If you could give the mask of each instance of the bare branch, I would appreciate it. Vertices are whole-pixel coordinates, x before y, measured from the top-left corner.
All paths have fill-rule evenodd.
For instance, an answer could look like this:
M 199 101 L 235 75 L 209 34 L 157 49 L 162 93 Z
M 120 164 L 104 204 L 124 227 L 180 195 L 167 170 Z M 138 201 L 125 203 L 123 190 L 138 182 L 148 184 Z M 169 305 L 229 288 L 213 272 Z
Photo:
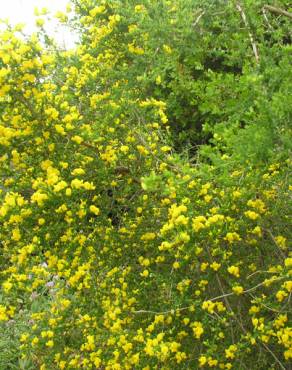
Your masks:
M 268 18 L 267 17 L 267 16 L 265 7 L 262 8 L 262 13 L 265 20 L 269 28 L 272 29 L 271 23 L 270 25 Z
M 175 314 L 174 313 L 190 309 L 191 306 L 187 306 L 189 307 L 177 308 L 165 311 L 160 312 L 148 310 L 143 310 L 133 311 L 134 314 L 146 313 L 159 315 L 163 314 L 163 315 L 171 313 L 171 314 Z
M 243 21 L 245 25 L 248 30 L 248 32 L 250 40 L 255 57 L 256 61 L 256 63 L 259 63 L 259 54 L 257 46 L 255 42 L 255 40 L 250 30 L 250 27 L 247 20 L 246 16 L 242 7 L 239 3 L 235 5 L 240 14 Z
M 201 18 L 205 13 L 204 10 L 196 19 L 194 23 L 193 22 L 193 26 L 196 26 L 197 25 Z
M 265 281 L 262 282 L 253 287 L 243 291 L 242 294 L 248 293 L 253 291 L 257 289 L 259 287 L 266 285 L 267 282 Z M 211 301 L 215 301 L 219 299 L 234 295 L 236 294 L 233 292 L 229 292 L 231 293 L 227 293 L 220 296 L 215 297 L 209 300 Z M 270 282 L 272 283 L 277 281 L 282 280 L 285 278 L 283 277 L 279 277 L 274 279 Z
M 267 10 L 273 13 L 285 16 L 290 18 L 291 20 L 292 18 L 292 13 L 289 12 L 280 8 L 277 8 L 273 6 L 268 5 L 264 5 L 263 8 L 263 10 Z
M 190 309 L 193 306 L 186 306 L 188 307 L 175 308 L 165 311 L 159 311 L 145 310 L 131 311 L 135 314 L 147 313 L 152 314 L 166 314 L 178 312 Z M 234 296 L 236 294 L 233 292 L 229 292 L 231 293 L 226 293 L 216 297 L 208 299 L 205 300 L 208 301 L 216 301 L 220 299 L 225 299 L 230 296 Z M 264 281 L 255 286 L 243 291 L 242 294 L 247 293 L 249 293 L 257 289 L 257 288 L 267 284 L 267 283 L 268 282 Z M 286 277 L 279 277 L 272 280 L 271 283 L 273 283 L 280 280 L 282 280 Z M 223 291 L 223 288 L 220 281 L 221 288 Z M 229 305 L 229 301 L 228 304 L 226 305 Z
M 266 344 L 262 342 L 261 344 L 272 356 L 278 364 L 282 370 L 285 370 L 286 368 L 284 366 L 275 354 Z

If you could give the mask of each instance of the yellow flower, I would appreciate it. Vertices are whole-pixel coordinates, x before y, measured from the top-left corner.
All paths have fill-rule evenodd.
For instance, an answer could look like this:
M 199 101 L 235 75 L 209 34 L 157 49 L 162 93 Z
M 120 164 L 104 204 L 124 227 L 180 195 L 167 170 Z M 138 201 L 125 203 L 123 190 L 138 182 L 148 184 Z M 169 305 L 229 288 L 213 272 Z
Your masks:
M 134 10 L 136 13 L 141 12 L 146 9 L 145 8 L 143 5 L 139 4 L 140 5 L 136 5 L 134 9 Z
M 176 260 L 173 264 L 173 268 L 175 269 L 179 269 L 180 265 L 181 264 L 177 261 Z
M 89 208 L 90 212 L 96 215 L 96 216 L 100 214 L 100 209 L 97 207 L 93 205 L 92 204 Z
M 239 235 L 235 232 L 230 232 L 226 234 L 225 239 L 226 240 L 230 243 L 233 243 L 235 241 L 240 241 L 241 239 Z
M 193 333 L 196 339 L 200 339 L 200 338 L 204 332 L 203 326 L 202 326 L 201 322 L 194 322 L 192 326 L 193 326 L 192 329 L 193 329 Z
M 178 364 L 180 363 L 187 358 L 187 356 L 185 352 L 181 352 L 179 351 L 177 352 L 175 357 Z
M 210 356 L 208 359 L 208 364 L 210 367 L 214 367 L 217 366 L 218 362 L 218 360 L 214 359 L 213 360 Z
M 152 232 L 148 232 L 148 233 L 143 234 L 140 239 L 144 241 L 148 241 L 153 240 L 156 238 L 156 234 Z
M 38 190 L 39 191 L 37 191 L 31 196 L 31 200 L 32 202 L 36 202 L 39 206 L 42 206 L 44 202 L 44 201 L 48 199 L 48 195 Z
M 58 365 L 61 370 L 65 369 L 66 367 L 66 361 L 60 361 Z M 100 365 L 96 366 L 97 367 Z
M 234 286 L 232 289 L 235 294 L 238 295 L 242 294 L 244 290 L 242 286 Z
M 171 54 L 172 52 L 172 51 L 171 47 L 165 44 L 163 45 L 163 49 L 167 54 Z
M 275 239 L 276 243 L 278 244 L 280 248 L 285 249 L 286 249 L 286 240 L 288 240 L 284 237 L 280 235 L 278 236 L 276 236 Z
M 287 349 L 289 350 L 284 351 L 284 356 L 286 361 L 287 360 L 292 359 L 292 348 Z
M 244 212 L 244 213 L 246 217 L 251 219 L 252 220 L 256 220 L 259 216 L 256 212 L 252 211 L 249 210 L 249 211 Z
M 38 344 L 39 340 L 40 339 L 36 337 L 35 336 L 31 342 L 32 346 L 36 346 L 34 345 Z
M 286 267 L 291 267 L 292 265 L 292 258 L 286 258 L 284 262 Z
M 235 355 L 235 353 L 237 350 L 237 346 L 235 345 L 230 345 L 228 349 L 225 349 L 225 356 L 228 360 L 228 358 L 230 359 L 234 359 Z
M 85 174 L 85 170 L 82 168 L 75 168 L 71 173 L 71 175 L 76 176 Z
M 292 280 L 290 280 L 285 282 L 284 282 L 282 286 L 284 288 L 290 293 L 292 290 Z
M 202 367 L 206 364 L 207 364 L 207 357 L 205 356 L 200 356 L 199 359 L 199 366 Z
M 125 145 L 123 145 L 120 147 L 120 151 L 123 153 L 127 153 L 129 151 L 129 147 Z
M 150 265 L 150 260 L 147 258 L 144 259 L 141 255 L 138 260 L 139 260 L 139 262 L 141 265 L 146 267 Z
M 232 194 L 234 198 L 239 198 L 242 194 L 239 190 L 235 190 Z
M 238 277 L 240 276 L 239 269 L 237 266 L 229 266 L 231 267 L 227 267 L 229 268 L 227 269 L 230 274 L 236 276 L 234 277 Z
M 288 319 L 286 314 L 280 314 L 274 322 L 273 326 L 277 328 L 278 329 L 284 326 L 284 325 L 287 321 Z
M 21 234 L 19 228 L 16 228 L 12 230 L 12 234 L 11 239 L 15 241 L 19 241 L 21 238 Z
M 20 337 L 20 342 L 22 342 L 22 343 L 27 341 L 27 340 L 29 336 L 28 334 L 22 334 Z
M 10 281 L 6 281 L 2 283 L 2 286 L 5 292 L 9 292 L 11 289 L 13 285 Z
M 91 9 L 89 13 L 91 17 L 95 17 L 98 14 L 100 14 L 104 12 L 106 8 L 105 7 L 104 5 L 99 5 L 101 6 L 96 6 L 95 8 Z
M 205 217 L 203 216 L 199 216 L 192 219 L 192 227 L 195 232 L 197 232 L 202 229 L 206 227 L 205 224 L 206 220 L 207 221 Z
M 83 181 L 84 180 L 74 179 L 71 182 L 71 187 L 74 188 L 78 189 L 82 188 L 84 184 Z
M 254 306 L 251 306 L 250 310 L 249 308 L 249 313 L 252 314 L 258 313 L 260 310 L 260 308 L 256 306 L 252 305 Z
M 157 85 L 160 85 L 162 81 L 161 78 L 161 77 L 159 74 L 156 78 L 156 80 L 155 80 Z
M 208 262 L 205 262 L 201 263 L 201 264 L 200 268 L 203 273 L 207 268 L 209 264 Z
M 135 24 L 131 24 L 133 25 L 129 25 L 128 28 L 128 32 L 131 33 L 135 31 L 136 29 L 137 31 L 138 26 Z
M 71 196 L 72 193 L 72 189 L 71 188 L 67 188 L 65 192 L 66 196 Z
M 140 275 L 143 277 L 145 277 L 145 278 L 149 276 L 149 272 L 146 268 Z
M 214 271 L 218 271 L 221 266 L 221 264 L 216 262 L 214 262 L 210 265 L 210 269 L 211 267 Z
M 83 142 L 83 138 L 77 135 L 76 135 L 72 137 L 71 140 L 77 143 L 77 144 L 81 144 Z
M 128 50 L 132 53 L 138 55 L 142 55 L 144 54 L 144 50 L 141 48 L 134 45 L 134 43 L 130 43 L 129 45 L 128 43 Z
M 205 301 L 204 301 L 202 305 L 202 309 L 205 310 L 206 310 L 210 313 L 213 314 L 214 312 L 214 310 L 216 306 L 216 304 L 209 300 Z
M 260 227 L 258 226 L 256 226 L 252 231 L 252 233 L 259 236 L 259 237 L 262 236 L 262 231 Z
M 56 124 L 55 127 L 56 132 L 63 136 L 66 135 L 66 132 L 64 128 L 60 124 Z
M 59 182 L 55 185 L 54 186 L 54 192 L 58 192 L 62 190 L 68 186 L 68 185 L 65 181 L 61 181 Z
M 251 207 L 255 208 L 256 209 L 261 213 L 265 213 L 266 211 L 265 205 L 263 201 L 259 199 L 255 199 L 257 200 L 249 200 L 247 203 L 248 206 Z
M 0 321 L 7 321 L 9 318 L 7 314 L 6 307 L 2 305 L 0 305 Z
M 276 293 L 276 297 L 279 302 L 282 302 L 288 295 L 288 293 L 282 290 L 280 290 Z

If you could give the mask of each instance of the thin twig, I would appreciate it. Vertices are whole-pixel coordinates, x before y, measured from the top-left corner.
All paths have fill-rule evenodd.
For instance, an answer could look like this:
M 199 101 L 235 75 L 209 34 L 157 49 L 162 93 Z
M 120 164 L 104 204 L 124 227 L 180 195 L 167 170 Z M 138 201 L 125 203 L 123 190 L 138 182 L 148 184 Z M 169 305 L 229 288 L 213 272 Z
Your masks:
M 165 311 L 159 312 L 158 311 L 144 310 L 132 311 L 134 314 L 147 313 L 159 315 L 164 315 L 166 314 L 178 312 L 190 309 L 191 306 L 187 306 L 189 307 L 178 308 Z
M 272 356 L 279 365 L 282 370 L 286 370 L 286 369 L 274 353 L 274 352 L 270 350 L 270 349 L 266 344 L 262 342 L 261 344 Z
M 136 314 L 138 313 L 142 313 L 161 314 L 165 314 L 189 309 L 193 306 L 187 306 L 189 307 L 176 308 L 169 310 L 161 312 L 149 310 L 144 310 L 134 311 L 132 312 Z M 215 301 L 223 298 L 224 300 L 227 297 L 235 295 L 234 291 L 229 293 L 226 293 L 216 297 L 208 299 L 205 300 L 208 301 Z M 247 293 L 249 293 L 255 290 L 259 287 L 264 285 L 268 282 L 264 281 L 255 286 L 243 291 L 242 294 Z M 277 278 L 272 280 L 271 283 L 281 280 L 282 280 L 286 277 L 279 277 Z M 220 289 L 223 290 L 222 284 L 220 280 L 219 286 L 220 284 Z M 229 305 L 229 301 L 227 305 L 228 307 Z
M 260 271 L 256 271 L 246 277 L 246 279 L 249 279 L 253 276 L 260 273 L 275 274 L 275 272 L 270 271 L 266 271 L 258 270 Z
M 276 14 L 277 14 L 289 17 L 291 20 L 292 18 L 292 13 L 289 12 L 283 9 L 274 7 L 275 6 L 265 5 L 264 4 L 263 9 L 264 9 Z
M 243 291 L 242 294 L 251 292 L 255 290 L 259 287 L 264 285 L 267 284 L 267 281 L 264 281 L 260 283 L 253 287 Z M 235 293 L 231 292 L 223 295 L 219 296 L 209 299 L 209 301 L 214 301 L 223 298 L 233 295 L 235 295 Z M 286 277 L 279 277 L 277 278 L 272 280 L 271 283 L 275 282 L 279 280 L 282 280 Z
M 227 298 L 230 294 L 226 294 L 224 291 L 223 285 L 221 281 L 218 273 L 216 273 L 216 279 L 218 283 L 219 287 L 219 288 L 222 294 L 222 296 L 227 307 L 230 312 L 235 316 L 234 311 L 233 311 L 231 306 Z M 214 262 L 210 250 L 207 245 L 207 251 L 211 262 Z M 232 339 L 233 344 L 234 342 L 234 332 L 232 326 L 230 326 L 231 333 Z
M 265 20 L 270 30 L 271 28 L 272 30 L 272 27 L 267 17 L 266 10 L 264 6 L 262 9 L 262 13 Z
M 253 36 L 250 30 L 250 26 L 249 25 L 246 16 L 242 7 L 239 3 L 235 5 L 240 14 L 243 21 L 245 25 L 248 30 L 248 32 L 250 40 L 255 57 L 256 61 L 256 63 L 259 63 L 259 54 L 258 49 Z
M 270 236 L 272 240 L 277 247 L 280 253 L 284 260 L 286 257 L 286 256 L 278 244 L 272 233 L 269 229 L 266 229 L 267 232 Z
M 205 11 L 203 11 L 197 18 L 193 24 L 194 27 L 197 25 L 201 18 L 205 13 Z
M 268 306 L 261 302 L 258 302 L 258 304 L 264 307 L 268 310 L 275 313 L 280 313 L 281 311 L 274 309 Z M 255 300 L 256 298 L 253 294 L 248 294 Z

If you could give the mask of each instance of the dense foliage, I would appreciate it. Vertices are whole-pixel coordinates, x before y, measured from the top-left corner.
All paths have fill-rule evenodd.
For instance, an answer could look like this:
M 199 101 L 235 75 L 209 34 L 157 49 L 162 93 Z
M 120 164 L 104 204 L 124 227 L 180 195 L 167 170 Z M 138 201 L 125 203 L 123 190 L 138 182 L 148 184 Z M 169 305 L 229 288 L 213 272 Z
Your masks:
M 39 32 L 30 37 L 24 35 L 19 26 L 2 31 L 0 43 L 0 282 L 0 369 L 165 369 L 287 369 L 292 356 L 292 331 L 289 325 L 292 260 L 289 248 L 292 187 L 289 183 L 291 143 L 291 95 L 290 34 L 292 13 L 287 0 L 272 1 L 122 0 L 72 0 L 67 14 L 58 13 L 57 18 L 80 34 L 80 41 L 73 50 L 60 50 L 45 32 L 46 11 L 40 12 L 37 21 Z

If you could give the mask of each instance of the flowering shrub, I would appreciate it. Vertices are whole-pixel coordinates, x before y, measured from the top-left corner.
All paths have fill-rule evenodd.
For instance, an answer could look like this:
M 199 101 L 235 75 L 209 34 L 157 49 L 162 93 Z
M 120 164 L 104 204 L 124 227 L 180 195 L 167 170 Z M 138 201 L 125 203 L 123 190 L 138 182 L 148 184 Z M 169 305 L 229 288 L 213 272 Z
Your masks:
M 0 68 L 0 176 L 1 180 L 0 209 L 1 270 L 0 321 L 3 338 L 0 368 L 43 369 L 196 369 L 200 368 L 237 369 L 286 369 L 292 356 L 292 333 L 289 323 L 292 259 L 289 253 L 289 203 L 291 188 L 287 174 L 290 164 L 286 127 L 287 107 L 288 74 L 282 70 L 287 59 L 285 46 L 275 67 L 245 65 L 234 97 L 229 91 L 218 112 L 218 91 L 233 74 L 221 72 L 209 80 L 211 69 L 199 77 L 195 87 L 207 101 L 198 108 L 207 115 L 205 128 L 213 137 L 196 152 L 196 166 L 191 156 L 178 152 L 174 143 L 183 143 L 184 113 L 179 113 L 185 106 L 176 99 L 187 87 L 188 74 L 177 75 L 179 57 L 186 53 L 187 65 L 199 70 L 208 58 L 191 59 L 192 53 L 181 48 L 191 30 L 182 27 L 185 22 L 199 22 L 204 13 L 215 9 L 201 10 L 195 1 L 130 2 L 73 0 L 74 15 L 58 14 L 60 21 L 80 29 L 80 42 L 73 51 L 60 51 L 45 34 L 43 17 L 36 20 L 41 31 L 30 37 L 24 37 L 19 27 L 9 27 L 1 35 Z M 249 102 L 258 90 L 258 102 L 244 116 L 244 129 L 234 114 L 241 93 Z M 203 145 L 208 137 L 194 124 L 189 134 Z M 232 68 L 243 57 L 231 49 Z M 162 14 L 163 29 L 150 28 Z M 275 77 L 268 87 L 260 83 L 270 74 Z M 271 145 L 256 155 L 262 139 Z M 233 38 L 250 43 L 248 32 Z M 271 127 L 265 122 L 270 113 L 273 120 Z M 259 144 L 248 141 L 255 136 L 259 138 Z M 228 4 L 225 12 L 234 14 Z M 208 31 L 214 32 L 215 24 Z

